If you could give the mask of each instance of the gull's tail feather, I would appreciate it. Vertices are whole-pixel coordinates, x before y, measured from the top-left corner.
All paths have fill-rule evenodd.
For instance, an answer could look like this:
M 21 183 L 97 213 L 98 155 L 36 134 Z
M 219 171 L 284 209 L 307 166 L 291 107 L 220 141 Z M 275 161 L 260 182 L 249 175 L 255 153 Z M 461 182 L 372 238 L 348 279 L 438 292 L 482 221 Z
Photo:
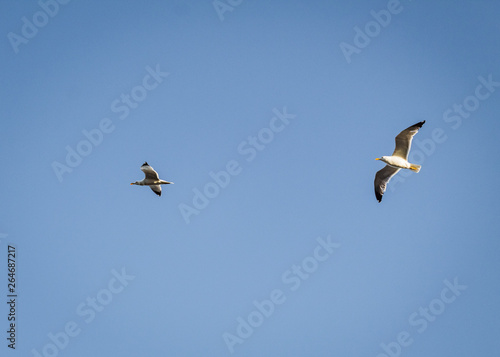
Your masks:
M 421 165 L 411 164 L 410 163 L 410 167 L 409 169 L 417 173 L 420 171 L 421 167 Z

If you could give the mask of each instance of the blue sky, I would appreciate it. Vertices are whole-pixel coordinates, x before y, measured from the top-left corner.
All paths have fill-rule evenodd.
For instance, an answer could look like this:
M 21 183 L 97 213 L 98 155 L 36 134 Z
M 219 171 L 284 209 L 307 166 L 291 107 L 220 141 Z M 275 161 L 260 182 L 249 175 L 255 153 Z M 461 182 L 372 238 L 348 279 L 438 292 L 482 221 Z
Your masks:
M 0 227 L 1 331 L 8 331 L 7 246 L 16 246 L 16 348 L 12 351 L 3 332 L 2 356 L 231 356 L 497 356 L 500 349 L 500 298 L 498 144 L 500 101 L 500 42 L 499 3 L 492 1 L 382 1 L 354 3 L 346 1 L 192 1 L 108 2 L 43 0 L 0 4 L 2 97 L 0 138 L 2 221 Z M 422 165 L 421 173 L 395 176 L 380 204 L 375 200 L 373 175 L 384 166 L 374 158 L 392 154 L 396 134 L 422 119 L 427 121 L 415 138 L 410 158 Z M 162 196 L 130 183 L 144 178 L 139 166 L 146 160 L 163 178 L 176 184 L 164 186 Z

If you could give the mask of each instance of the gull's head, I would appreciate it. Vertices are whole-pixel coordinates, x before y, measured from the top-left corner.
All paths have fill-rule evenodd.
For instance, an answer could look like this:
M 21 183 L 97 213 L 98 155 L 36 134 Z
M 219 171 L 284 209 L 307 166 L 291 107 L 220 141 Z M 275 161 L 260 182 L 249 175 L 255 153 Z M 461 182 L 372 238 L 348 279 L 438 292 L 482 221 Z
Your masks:
M 381 156 L 383 157 L 377 158 L 374 160 L 379 160 L 384 162 L 388 162 L 386 160 L 386 156 Z

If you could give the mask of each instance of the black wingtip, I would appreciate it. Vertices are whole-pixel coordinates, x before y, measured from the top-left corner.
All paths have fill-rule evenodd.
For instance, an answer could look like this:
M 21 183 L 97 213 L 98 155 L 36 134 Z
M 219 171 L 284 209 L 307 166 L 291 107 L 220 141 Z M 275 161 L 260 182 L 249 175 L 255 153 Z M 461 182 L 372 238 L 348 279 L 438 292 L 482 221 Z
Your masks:
M 422 121 L 414 125 L 414 126 L 418 126 L 420 129 L 423 125 L 423 123 L 424 125 L 426 121 L 424 121 L 426 120 Z
M 143 162 L 145 163 L 140 167 L 145 166 L 149 166 L 147 162 Z
M 382 199 L 383 195 L 383 194 L 378 193 L 380 192 L 375 191 L 376 198 L 378 201 L 380 203 Z

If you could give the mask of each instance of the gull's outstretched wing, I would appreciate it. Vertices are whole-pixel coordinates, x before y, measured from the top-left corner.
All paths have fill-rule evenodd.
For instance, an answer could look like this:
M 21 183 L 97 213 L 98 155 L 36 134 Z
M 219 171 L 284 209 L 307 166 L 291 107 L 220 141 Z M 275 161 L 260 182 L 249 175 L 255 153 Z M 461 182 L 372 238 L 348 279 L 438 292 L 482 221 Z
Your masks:
M 402 131 L 397 135 L 395 139 L 396 145 L 394 152 L 393 151 L 393 156 L 403 157 L 407 161 L 409 151 L 410 151 L 412 139 L 413 137 L 423 125 L 425 123 L 425 119 L 424 121 L 417 123 Z
M 161 196 L 161 186 L 159 185 L 150 185 L 149 187 L 151 188 L 153 192 L 159 196 Z
M 157 181 L 159 178 L 157 173 L 151 166 L 150 167 L 146 161 L 141 167 L 141 169 L 145 174 L 145 178 L 148 179 Z
M 377 172 L 374 180 L 375 194 L 378 202 L 381 202 L 383 194 L 386 190 L 386 187 L 390 180 L 400 169 L 387 165 L 385 167 Z

